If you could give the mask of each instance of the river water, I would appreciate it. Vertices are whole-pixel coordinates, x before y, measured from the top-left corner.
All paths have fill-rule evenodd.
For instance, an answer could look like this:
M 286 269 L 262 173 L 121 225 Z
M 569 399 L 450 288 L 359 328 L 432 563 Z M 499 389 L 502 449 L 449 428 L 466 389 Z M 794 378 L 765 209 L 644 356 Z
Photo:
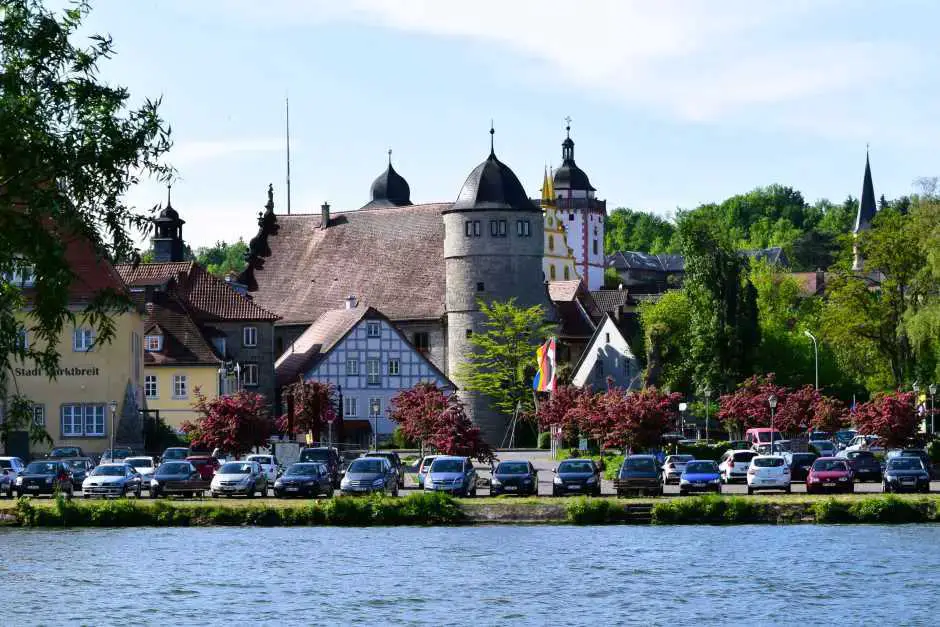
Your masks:
M 932 579 L 940 572 L 940 526 L 804 526 L 666 527 L 501 526 L 461 528 L 213 528 L 38 530 L 0 529 L 0 625 L 438 625 L 787 624 L 936 624 L 940 617 L 940 596 Z

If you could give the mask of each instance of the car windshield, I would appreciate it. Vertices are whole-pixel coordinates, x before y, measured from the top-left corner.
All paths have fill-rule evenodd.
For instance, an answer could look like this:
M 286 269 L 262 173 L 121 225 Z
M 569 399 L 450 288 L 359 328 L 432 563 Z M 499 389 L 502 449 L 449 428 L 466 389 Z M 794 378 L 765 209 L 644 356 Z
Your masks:
M 703 473 L 719 473 L 717 466 L 714 462 L 706 461 L 691 461 L 686 466 L 685 472 L 690 474 Z
M 844 462 L 836 460 L 817 460 L 811 468 L 815 471 L 846 471 L 847 469 Z
M 435 457 L 426 457 L 422 460 L 421 465 L 421 469 L 426 469 L 430 467 L 433 463 L 433 461 L 437 458 Z
M 76 456 L 80 455 L 80 449 L 73 447 L 62 447 L 60 448 L 56 448 L 52 450 L 51 455 L 59 457 Z
M 74 461 L 67 462 L 72 469 L 79 470 L 85 470 L 85 462 L 82 460 L 72 460 Z M 0 462 L 0 466 L 2 466 L 2 462 Z
M 272 464 L 271 457 L 267 456 L 252 456 L 247 459 L 264 465 L 268 465 Z
M 529 471 L 528 464 L 524 462 L 502 462 L 497 467 L 496 474 L 528 474 Z
M 463 461 L 459 459 L 435 459 L 430 468 L 430 472 L 435 473 L 458 473 L 463 471 Z
M 11 460 L 0 459 L 0 468 L 4 468 L 9 469 L 13 467 L 12 464 Z
M 733 458 L 734 463 L 749 463 L 758 453 L 747 451 L 740 452 L 734 453 Z
M 26 469 L 26 473 L 31 474 L 55 474 L 59 469 L 59 464 L 52 462 L 31 462 Z
M 901 456 L 888 461 L 886 468 L 887 471 L 898 471 L 923 470 L 923 464 L 919 458 L 911 456 Z
M 827 440 L 817 440 L 815 441 L 811 441 L 810 444 L 811 445 L 821 449 L 830 449 L 834 448 L 834 444 Z
M 289 467 L 286 474 L 293 476 L 315 476 L 319 474 L 319 464 L 297 463 Z
M 191 471 L 191 465 L 188 463 L 164 463 L 158 468 L 157 474 L 172 474 L 170 475 L 189 474 Z
M 102 465 L 95 468 L 91 474 L 94 476 L 124 476 L 126 472 L 124 466 L 114 465 Z
M 589 461 L 565 461 L 560 464 L 558 468 L 558 473 L 594 473 L 594 468 L 593 463 Z
M 153 461 L 149 458 L 127 458 L 126 463 L 136 468 L 149 468 L 153 466 Z
M 867 459 L 874 459 L 874 454 L 868 451 L 852 451 L 847 454 L 848 458 L 855 461 Z
M 848 442 L 852 440 L 855 436 L 857 432 L 851 431 L 840 431 L 835 433 L 835 437 L 838 441 L 843 442 Z
M 252 467 L 251 463 L 237 462 L 230 462 L 230 463 L 223 464 L 219 470 L 219 474 L 250 474 Z
M 188 449 L 172 449 L 167 449 L 164 453 L 163 458 L 167 460 L 174 460 L 185 459 L 188 455 Z
M 304 450 L 301 455 L 301 461 L 327 461 L 329 458 L 329 452 L 324 449 L 314 449 L 310 450 Z
M 903 457 L 915 457 L 920 459 L 926 456 L 926 452 L 918 449 L 909 450 L 903 450 L 900 455 Z
M 354 460 L 349 466 L 347 472 L 351 474 L 354 473 L 379 473 L 383 472 L 384 465 L 380 459 L 374 458 L 360 458 L 362 459 Z
M 665 463 L 670 464 L 683 464 L 689 462 L 695 458 L 691 455 L 673 455 L 666 458 Z
M 785 463 L 782 457 L 756 457 L 752 460 L 752 464 L 757 467 L 782 467 Z
M 656 464 L 654 458 L 642 457 L 639 458 L 633 457 L 625 460 L 624 465 L 626 469 L 632 470 L 651 471 L 655 470 Z
M 210 464 L 210 460 L 207 458 L 191 458 L 187 460 L 194 466 L 198 468 L 205 466 Z

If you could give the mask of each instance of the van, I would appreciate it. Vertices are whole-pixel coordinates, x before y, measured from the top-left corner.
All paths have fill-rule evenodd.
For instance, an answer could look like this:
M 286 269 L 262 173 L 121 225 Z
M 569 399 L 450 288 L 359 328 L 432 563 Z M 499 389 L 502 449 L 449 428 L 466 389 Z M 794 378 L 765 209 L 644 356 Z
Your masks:
M 761 445 L 765 446 L 769 449 L 771 441 L 783 440 L 783 435 L 777 429 L 765 428 L 751 428 L 746 431 L 744 439 L 750 447 L 756 450 Z
M 339 488 L 342 465 L 339 453 L 336 448 L 326 447 L 308 447 L 301 450 L 298 461 L 303 463 L 312 462 L 322 463 L 326 466 L 334 488 Z

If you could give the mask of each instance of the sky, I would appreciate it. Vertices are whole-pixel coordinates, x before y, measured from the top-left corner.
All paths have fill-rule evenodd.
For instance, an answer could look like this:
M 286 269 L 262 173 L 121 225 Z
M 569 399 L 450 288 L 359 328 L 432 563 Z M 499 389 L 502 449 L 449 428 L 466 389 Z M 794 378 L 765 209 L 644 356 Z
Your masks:
M 492 119 L 497 156 L 512 168 L 532 196 L 538 196 L 545 166 L 559 165 L 566 117 L 570 117 L 576 159 L 610 209 L 623 206 L 666 215 L 776 182 L 801 190 L 808 201 L 860 195 L 866 147 L 870 148 L 876 194 L 890 198 L 913 192 L 917 177 L 940 175 L 939 45 L 935 40 L 940 4 L 931 0 L 667 0 L 647 1 L 463 0 L 94 0 L 87 32 L 111 33 L 118 54 L 101 68 L 104 79 L 128 86 L 135 101 L 159 97 L 175 144 L 167 159 L 179 171 L 171 202 L 185 220 L 184 236 L 192 247 L 252 237 L 271 182 L 278 214 L 286 212 L 285 99 L 290 101 L 292 213 L 315 213 L 325 201 L 336 211 L 357 209 L 368 202 L 371 182 L 385 169 L 391 148 L 394 166 L 409 182 L 414 203 L 453 201 L 470 171 L 488 155 Z M 165 201 L 166 189 L 152 181 L 133 188 L 128 200 L 143 210 Z

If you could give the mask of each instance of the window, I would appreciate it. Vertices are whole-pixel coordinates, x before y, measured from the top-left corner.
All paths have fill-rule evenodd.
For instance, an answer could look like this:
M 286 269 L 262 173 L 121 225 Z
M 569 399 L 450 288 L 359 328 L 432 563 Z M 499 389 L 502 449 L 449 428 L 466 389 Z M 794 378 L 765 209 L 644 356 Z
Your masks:
M 380 362 L 378 358 L 369 358 L 367 361 L 367 385 L 380 385 Z
M 527 237 L 531 235 L 531 229 L 529 220 L 517 220 L 517 235 L 521 237 Z
M 173 382 L 173 399 L 188 399 L 188 377 L 185 375 L 174 375 Z
M 72 404 L 61 406 L 61 428 L 63 437 L 105 436 L 105 404 L 91 405 Z
M 32 287 L 35 283 L 35 276 L 33 266 L 24 262 L 20 257 L 14 260 L 14 267 L 12 272 L 3 274 L 2 277 L 8 282 L 21 288 L 26 287 Z
M 223 357 L 227 357 L 227 339 L 223 336 L 213 338 L 212 342 L 215 349 L 218 354 Z
M 344 397 L 344 417 L 354 417 L 358 415 L 357 408 L 357 399 L 353 397 Z
M 473 334 L 473 330 L 468 328 L 465 332 L 465 337 L 467 338 L 471 338 Z
M 381 398 L 371 398 L 369 402 L 369 414 L 370 418 L 375 418 L 381 416 Z
M 145 338 L 145 350 L 148 352 L 158 352 L 162 350 L 163 337 L 159 335 L 146 335 Z
M 367 337 L 373 338 L 377 338 L 381 336 L 381 326 L 379 322 L 367 322 Z
M 357 358 L 347 358 L 346 363 L 346 376 L 358 376 L 359 373 L 358 360 Z
M 251 326 L 247 326 L 243 328 L 243 346 L 248 347 L 253 347 L 257 346 L 258 340 L 258 332 L 257 327 Z
M 247 363 L 242 365 L 242 381 L 244 386 L 258 386 L 258 380 L 259 368 L 257 363 Z
M 476 287 L 477 292 L 481 292 L 485 291 L 485 286 L 483 282 L 477 282 Z
M 608 344 L 611 342 L 610 333 L 605 333 L 605 343 Z
M 574 221 L 574 215 L 573 213 L 569 213 L 568 221 Z
M 45 409 L 44 405 L 38 404 L 32 406 L 33 418 L 33 422 L 36 426 L 45 428 Z
M 474 220 L 473 223 L 473 232 L 475 237 L 480 237 L 482 233 L 481 222 L 478 220 Z
M 556 269 L 554 265 L 550 265 L 549 268 L 549 276 L 550 280 L 554 281 L 556 278 Z
M 413 343 L 416 350 L 420 353 L 426 354 L 430 351 L 429 334 L 426 332 L 416 332 L 413 336 Z
M 624 375 L 628 380 L 631 375 L 630 370 L 631 370 L 630 365 L 630 358 L 623 358 L 623 369 Z
M 144 385 L 145 397 L 149 399 L 155 399 L 159 398 L 158 391 L 158 380 L 156 375 L 146 375 Z
M 570 273 L 569 269 L 566 265 L 563 270 L 563 275 L 565 281 L 570 280 Z
M 554 239 L 553 235 L 549 235 L 548 242 L 548 247 L 550 251 L 554 251 Z
M 597 255 L 598 253 L 598 240 L 594 239 L 592 249 L 593 247 L 593 254 Z
M 95 337 L 94 329 L 81 328 L 76 328 L 73 333 L 73 352 L 88 352 L 93 348 Z
M 14 344 L 16 350 L 26 351 L 29 346 L 28 333 L 26 329 L 20 329 L 17 334 L 17 337 Z
M 391 376 L 398 376 L 400 373 L 400 363 L 399 359 L 390 359 L 388 362 L 388 374 Z
M 507 233 L 507 221 L 503 219 L 498 221 L 498 236 L 502 237 L 506 237 Z
M 498 235 L 498 221 L 496 220 L 491 220 L 490 222 L 490 226 L 491 236 L 495 236 L 494 237 Z
M 478 220 L 466 220 L 465 223 L 465 236 L 470 237 L 481 237 L 481 222 Z

